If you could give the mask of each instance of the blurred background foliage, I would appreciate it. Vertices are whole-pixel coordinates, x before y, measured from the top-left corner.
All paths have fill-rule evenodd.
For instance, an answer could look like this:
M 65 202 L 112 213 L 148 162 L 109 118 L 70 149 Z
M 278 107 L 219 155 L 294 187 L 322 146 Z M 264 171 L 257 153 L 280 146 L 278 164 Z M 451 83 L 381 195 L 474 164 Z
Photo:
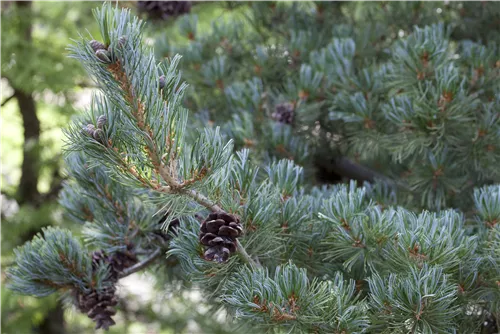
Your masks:
M 93 25 L 91 13 L 92 3 L 2 2 L 1 68 L 2 84 L 2 123 L 1 127 L 2 175 L 2 274 L 12 260 L 12 249 L 32 238 L 43 226 L 63 224 L 62 214 L 56 201 L 62 179 L 61 168 L 62 127 L 66 124 L 73 113 L 84 75 L 83 69 L 67 57 L 65 50 L 69 38 L 75 36 L 79 30 L 86 28 L 91 30 Z M 2 333 L 64 333 L 64 311 L 56 296 L 42 299 L 17 296 L 2 285 Z

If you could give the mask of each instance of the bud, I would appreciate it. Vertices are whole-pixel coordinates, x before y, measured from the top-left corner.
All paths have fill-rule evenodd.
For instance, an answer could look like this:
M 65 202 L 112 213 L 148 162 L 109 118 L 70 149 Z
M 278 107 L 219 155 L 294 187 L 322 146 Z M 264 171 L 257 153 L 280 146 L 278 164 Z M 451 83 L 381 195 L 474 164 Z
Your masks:
M 104 115 L 100 115 L 97 120 L 97 128 L 102 129 L 104 125 L 105 125 L 107 121 L 107 117 Z
M 160 75 L 159 81 L 159 85 L 160 89 L 163 89 L 165 85 L 166 81 L 165 83 L 165 77 L 163 74 L 161 77 Z
M 90 124 L 86 125 L 88 126 L 83 127 L 83 131 L 90 136 L 93 136 L 94 134 L 95 129 L 94 125 Z
M 93 133 L 93 138 L 97 141 L 101 143 L 105 142 L 104 141 L 104 134 L 103 130 L 99 129 L 96 129 Z
M 110 55 L 108 51 L 100 49 L 101 50 L 97 50 L 95 54 L 99 60 L 100 60 L 105 63 L 111 63 Z
M 118 44 L 120 47 L 124 47 L 127 41 L 127 37 L 125 36 L 121 36 L 118 40 Z
M 106 48 L 104 44 L 96 40 L 93 40 L 89 42 L 89 44 L 96 53 L 99 50 L 106 50 Z

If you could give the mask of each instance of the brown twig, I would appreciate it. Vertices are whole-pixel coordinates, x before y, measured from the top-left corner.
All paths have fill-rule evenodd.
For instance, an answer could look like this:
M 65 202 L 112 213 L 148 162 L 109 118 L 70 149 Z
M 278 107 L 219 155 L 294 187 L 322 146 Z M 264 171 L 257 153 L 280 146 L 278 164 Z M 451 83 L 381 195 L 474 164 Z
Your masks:
M 15 97 L 15 94 L 12 94 L 12 95 L 8 97 L 2 102 L 0 106 L 2 107 L 6 105 L 9 101 Z
M 152 143 L 152 150 L 148 149 L 149 158 L 151 159 L 156 171 L 168 185 L 167 187 L 161 187 L 157 189 L 162 191 L 171 193 L 177 191 L 190 197 L 213 212 L 223 211 L 221 207 L 211 201 L 203 195 L 193 190 L 182 188 L 180 183 L 170 174 L 169 169 L 158 157 L 158 149 L 153 140 Z M 150 129 L 145 122 L 144 117 L 145 108 L 141 101 L 134 99 L 135 95 L 132 90 L 132 86 L 127 77 L 120 64 L 117 63 L 110 66 L 109 69 L 116 79 L 121 83 L 121 87 L 127 95 L 127 99 L 130 105 L 134 105 L 134 100 L 138 107 L 139 108 L 131 113 L 136 117 L 138 127 L 147 133 L 152 138 L 154 137 Z
M 137 127 L 149 135 L 152 145 L 147 147 L 147 152 L 156 172 L 166 182 L 167 186 L 158 186 L 154 190 L 170 193 L 178 193 L 186 195 L 190 197 L 200 204 L 213 212 L 225 212 L 220 206 L 212 201 L 202 194 L 194 190 L 184 188 L 180 182 L 171 174 L 171 166 L 165 165 L 160 157 L 159 151 L 157 146 L 153 139 L 154 135 L 145 120 L 145 106 L 136 95 L 128 78 L 120 63 L 118 62 L 109 66 L 108 68 L 115 78 L 120 84 L 122 89 L 125 93 L 127 102 L 132 106 L 137 106 L 136 110 L 132 110 L 131 114 L 136 118 Z M 261 267 L 246 252 L 242 245 L 237 240 L 238 252 L 244 261 L 255 267 Z M 151 261 L 138 264 L 130 268 L 123 272 L 124 275 L 134 268 L 134 272 L 140 270 L 145 267 L 156 258 L 159 254 L 155 254 L 158 250 L 152 255 Z M 139 176 L 134 174 L 136 178 Z
M 224 210 L 219 206 L 208 199 L 208 198 L 201 194 L 195 191 L 196 190 L 183 189 L 182 192 L 189 196 L 199 203 L 200 204 L 204 206 L 208 209 L 214 212 L 223 212 Z
M 354 179 L 358 181 L 367 181 L 372 182 L 376 179 L 387 179 L 387 177 L 381 174 L 362 165 L 356 163 L 352 161 L 345 157 L 341 157 L 334 160 L 332 168 L 337 173 L 350 179 Z
M 119 274 L 119 278 L 123 278 L 141 270 L 147 267 L 152 263 L 162 254 L 162 248 L 158 248 L 146 258 L 142 261 L 124 270 Z

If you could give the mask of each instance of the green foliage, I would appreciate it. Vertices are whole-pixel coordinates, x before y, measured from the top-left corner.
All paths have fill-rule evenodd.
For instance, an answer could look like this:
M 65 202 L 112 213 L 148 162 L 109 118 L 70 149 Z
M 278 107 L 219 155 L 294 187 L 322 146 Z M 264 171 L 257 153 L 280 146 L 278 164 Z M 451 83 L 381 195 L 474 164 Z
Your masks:
M 383 324 L 380 328 L 381 332 L 401 333 L 408 332 L 422 332 L 426 333 L 443 332 L 443 328 L 448 328 L 447 332 L 453 333 L 457 330 L 453 326 L 453 319 L 460 314 L 458 306 L 453 305 L 457 294 L 457 288 L 448 282 L 441 269 L 423 267 L 422 270 L 413 270 L 406 275 L 390 274 L 385 280 L 376 274 L 369 279 L 369 283 L 372 296 L 371 302 L 373 306 L 375 323 L 379 321 Z
M 11 280 L 9 286 L 13 291 L 22 292 L 41 297 L 51 294 L 60 289 L 64 289 L 75 286 L 83 290 L 93 285 L 101 285 L 107 274 L 105 267 L 99 268 L 97 277 L 93 277 L 91 260 L 82 245 L 71 235 L 70 231 L 50 227 L 43 230 L 43 236 L 38 235 L 31 241 L 26 243 L 19 249 L 15 251 L 17 265 L 10 270 L 8 276 Z
M 166 43 L 167 35 L 158 35 L 158 55 L 183 54 L 182 69 L 192 88 L 187 91 L 185 105 L 196 112 L 201 125 L 209 119 L 221 124 L 229 137 L 234 139 L 236 150 L 247 146 L 265 162 L 274 157 L 292 159 L 307 169 L 308 180 L 314 174 L 311 168 L 327 165 L 324 156 L 347 157 L 380 172 L 394 181 L 401 199 L 415 208 L 442 209 L 449 207 L 467 208 L 471 203 L 467 194 L 472 187 L 499 181 L 495 166 L 499 158 L 496 146 L 498 129 L 496 96 L 499 88 L 498 49 L 494 41 L 499 31 L 493 32 L 488 24 L 481 24 L 477 10 L 487 16 L 498 17 L 498 8 L 492 4 L 440 3 L 271 3 L 251 3 L 231 13 L 233 22 L 226 20 L 214 20 L 212 29 L 199 32 L 186 43 Z M 294 119 L 291 124 L 274 125 L 272 119 L 279 105 L 285 101 L 293 105 Z M 196 31 L 196 14 L 178 19 L 177 25 L 181 35 L 186 24 Z M 476 23 L 480 40 L 463 31 L 464 21 Z M 326 17 L 335 22 L 331 26 Z
M 368 327 L 368 320 L 366 314 L 366 305 L 356 297 L 354 281 L 344 282 L 341 275 L 336 275 L 332 281 L 309 281 L 305 270 L 291 264 L 281 267 L 277 267 L 274 277 L 270 277 L 269 273 L 263 269 L 253 270 L 246 268 L 237 273 L 227 286 L 228 294 L 224 299 L 231 306 L 235 308 L 237 317 L 243 319 L 251 319 L 265 328 L 275 327 L 276 332 L 282 322 L 284 328 L 290 331 L 319 331 L 326 332 L 346 330 L 353 333 L 361 332 Z
M 20 245 L 29 240 L 38 232 L 43 228 L 51 225 L 60 226 L 63 222 L 62 213 L 56 202 L 51 202 L 45 203 L 38 208 L 26 205 L 19 207 L 14 206 L 9 210 L 6 209 L 8 203 L 15 203 L 14 199 L 9 201 L 6 197 L 2 196 L 2 238 L 1 242 L 2 248 L 2 270 L 5 274 L 7 268 L 15 263 L 15 256 L 13 251 Z M 58 296 L 53 295 L 42 298 L 37 298 L 30 296 L 22 296 L 6 288 L 9 279 L 4 277 L 2 287 L 2 333 L 16 333 L 18 332 L 29 333 L 36 330 L 45 324 L 50 315 L 55 309 L 57 304 Z

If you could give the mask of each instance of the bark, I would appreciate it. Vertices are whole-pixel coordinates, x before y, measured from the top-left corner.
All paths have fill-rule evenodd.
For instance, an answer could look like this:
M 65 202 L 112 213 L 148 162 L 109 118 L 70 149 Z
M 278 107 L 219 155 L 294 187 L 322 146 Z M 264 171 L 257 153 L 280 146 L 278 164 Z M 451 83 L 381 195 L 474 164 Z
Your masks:
M 18 89 L 14 88 L 15 93 L 18 103 L 23 122 L 24 132 L 23 159 L 21 171 L 21 178 L 18 189 L 18 197 L 20 204 L 29 203 L 34 203 L 39 196 L 38 188 L 40 151 L 39 145 L 40 129 L 40 122 L 37 116 L 35 102 L 31 94 L 25 93 Z
M 345 179 L 350 179 L 358 181 L 359 185 L 366 181 L 372 182 L 376 179 L 380 179 L 384 180 L 388 178 L 377 172 L 357 163 L 343 156 L 331 158 L 326 158 L 323 156 L 317 156 L 315 160 L 315 165 L 317 172 L 317 180 L 323 183 L 340 183 L 345 181 Z
M 30 204 L 35 205 L 40 196 L 38 189 L 40 154 L 40 148 L 39 141 L 41 129 L 40 128 L 40 122 L 37 115 L 36 103 L 31 92 L 24 92 L 21 87 L 13 87 L 14 91 L 14 96 L 17 100 L 23 122 L 24 132 L 23 157 L 21 178 L 18 189 L 18 198 L 20 204 Z M 42 334 L 65 334 L 64 312 L 62 304 L 59 302 L 55 308 L 50 311 L 40 325 L 33 329 L 33 333 Z M 21 34 L 27 42 L 32 42 L 32 24 L 33 20 L 32 1 L 16 1 L 15 5 L 24 18 L 20 21 L 19 28 Z
M 39 169 L 39 162 L 40 156 L 38 143 L 40 135 L 40 122 L 37 116 L 36 108 L 36 104 L 31 92 L 22 91 L 22 87 L 14 87 L 14 95 L 18 103 L 23 122 L 24 130 L 23 161 L 21 178 L 18 189 L 18 199 L 21 204 L 34 202 L 39 195 L 38 189 Z M 23 18 L 19 23 L 19 27 L 20 35 L 24 37 L 25 41 L 32 42 L 32 24 L 33 20 L 32 9 L 32 1 L 17 1 L 15 4 L 19 13 Z

